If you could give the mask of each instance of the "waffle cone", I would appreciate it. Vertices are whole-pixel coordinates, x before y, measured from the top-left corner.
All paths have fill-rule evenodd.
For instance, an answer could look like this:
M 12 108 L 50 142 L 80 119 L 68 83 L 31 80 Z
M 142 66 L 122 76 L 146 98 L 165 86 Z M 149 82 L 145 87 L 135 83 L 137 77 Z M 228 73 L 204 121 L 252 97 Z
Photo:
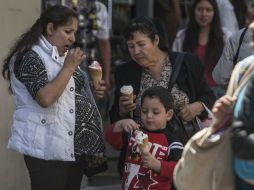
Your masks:
M 102 80 L 102 70 L 100 69 L 89 68 L 90 75 L 93 82 L 93 84 L 95 88 L 98 88 L 99 84 L 99 81 Z
M 122 93 L 122 95 L 127 96 L 128 96 L 132 102 L 134 101 L 134 97 L 133 93 L 129 94 Z M 131 118 L 133 118 L 133 111 L 132 111 L 129 113 Z
M 143 139 L 143 144 L 140 144 L 139 146 L 140 152 L 144 153 L 145 152 L 149 152 L 149 148 L 148 143 L 148 141 L 149 143 L 148 138 L 144 138 L 146 139 Z

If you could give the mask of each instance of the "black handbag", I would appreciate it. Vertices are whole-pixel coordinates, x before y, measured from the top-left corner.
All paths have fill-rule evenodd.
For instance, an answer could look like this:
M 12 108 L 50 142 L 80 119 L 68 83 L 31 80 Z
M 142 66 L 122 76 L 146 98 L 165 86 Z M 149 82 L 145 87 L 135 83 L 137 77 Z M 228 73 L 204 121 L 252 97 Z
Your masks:
M 183 121 L 176 113 L 174 113 L 173 118 L 169 121 L 167 126 L 171 132 L 173 132 L 181 141 L 184 145 L 185 145 L 190 138 L 191 137 L 197 132 L 200 130 L 200 126 L 199 125 L 196 117 L 192 120 L 187 122 Z M 175 67 L 173 67 L 173 71 L 168 85 L 168 90 L 171 92 L 174 85 L 179 74 L 183 61 L 185 54 L 186 53 L 178 53 L 176 59 L 175 63 Z
M 96 174 L 106 171 L 108 168 L 107 161 L 107 157 L 104 155 L 100 156 L 92 155 L 86 155 L 84 158 L 84 174 L 89 177 L 90 177 Z
M 175 114 L 174 114 L 172 119 L 170 120 L 169 125 L 168 125 L 171 131 L 179 138 L 181 142 L 185 145 L 190 138 L 197 132 L 200 131 L 200 127 L 195 117 L 193 120 L 187 122 L 183 121 L 182 120 L 180 117 Z

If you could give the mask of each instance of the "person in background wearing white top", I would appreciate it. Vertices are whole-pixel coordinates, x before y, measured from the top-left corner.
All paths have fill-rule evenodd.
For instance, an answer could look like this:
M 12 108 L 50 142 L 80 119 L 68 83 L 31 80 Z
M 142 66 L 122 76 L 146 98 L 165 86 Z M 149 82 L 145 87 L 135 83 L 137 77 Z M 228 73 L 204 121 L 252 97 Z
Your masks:
M 190 20 L 186 28 L 179 31 L 175 40 L 173 44 L 172 51 L 181 51 L 193 53 L 199 56 L 200 60 L 203 62 L 205 69 L 205 77 L 207 82 L 210 87 L 212 87 L 217 97 L 221 95 L 220 89 L 215 82 L 212 77 L 212 71 L 220 57 L 226 40 L 232 33 L 221 27 L 220 22 L 219 14 L 217 4 L 215 0 L 195 0 L 192 6 Z
M 230 77 L 233 69 L 236 63 L 244 59 L 245 58 L 254 54 L 254 50 L 251 46 L 252 34 L 251 30 L 249 28 L 254 25 L 254 21 L 249 27 L 243 37 L 242 43 L 239 45 L 240 37 L 244 31 L 244 29 L 241 30 L 236 33 L 229 38 L 224 48 L 221 56 L 217 64 L 213 70 L 212 75 L 217 84 L 223 86 L 226 88 L 229 82 Z M 239 53 L 236 61 L 234 64 L 234 58 L 236 55 L 236 53 L 239 46 Z
M 247 22 L 248 7 L 247 4 L 246 0 L 216 0 L 218 5 L 220 16 L 221 21 L 221 25 L 226 28 L 234 34 L 236 32 L 246 26 Z
M 253 36 L 252 31 L 254 27 L 254 17 L 249 15 L 248 20 L 250 23 L 245 32 L 245 28 L 244 28 L 238 31 L 234 34 L 230 36 L 226 43 L 221 56 L 212 73 L 213 78 L 216 82 L 218 84 L 225 87 L 226 88 L 228 84 L 231 74 L 232 71 L 234 67 L 237 63 L 245 58 L 254 54 L 254 50 L 251 46 L 252 36 Z M 253 5 L 249 3 L 249 5 L 250 10 Z M 241 37 L 242 35 L 242 39 L 241 41 Z
M 239 29 L 239 27 L 236 15 L 234 9 L 233 5 L 231 4 L 230 0 L 216 0 L 216 1 L 218 5 L 220 18 L 221 22 L 221 26 L 225 27 L 226 28 L 233 33 L 237 32 Z
M 74 10 L 64 6 L 56 5 L 44 11 L 29 30 L 22 35 L 12 48 L 4 61 L 2 74 L 4 78 L 10 82 L 10 89 L 14 98 L 16 107 L 13 117 L 12 132 L 8 144 L 8 148 L 15 150 L 24 155 L 24 159 L 30 175 L 32 190 L 79 190 L 84 170 L 87 166 L 85 160 L 91 156 L 98 156 L 104 153 L 105 147 L 102 131 L 102 120 L 94 99 L 93 94 L 98 98 L 102 98 L 106 89 L 105 81 L 101 80 L 97 89 L 91 90 L 87 74 L 79 68 L 80 63 L 84 60 L 85 54 L 80 48 L 70 49 L 75 41 L 75 36 L 78 26 L 78 16 Z
M 106 6 L 102 3 L 96 0 L 65 0 L 65 5 L 74 9 L 79 13 L 79 19 L 80 25 L 78 31 L 79 36 L 78 37 L 77 42 L 81 47 L 82 45 L 84 49 L 87 53 L 87 57 L 90 59 L 89 63 L 95 59 L 99 59 L 102 63 L 104 74 L 103 72 L 103 77 L 106 82 L 107 87 L 110 88 L 110 81 L 111 59 L 111 45 L 109 40 L 110 36 L 109 20 Z M 96 49 L 97 45 L 99 49 L 99 55 L 96 54 Z

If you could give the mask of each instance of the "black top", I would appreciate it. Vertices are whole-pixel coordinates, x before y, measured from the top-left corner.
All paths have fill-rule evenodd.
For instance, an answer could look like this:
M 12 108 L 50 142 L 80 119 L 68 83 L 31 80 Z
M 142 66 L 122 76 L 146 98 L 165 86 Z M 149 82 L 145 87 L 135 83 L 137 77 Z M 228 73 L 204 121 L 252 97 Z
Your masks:
M 192 103 L 198 101 L 203 102 L 210 109 L 214 103 L 215 99 L 216 99 L 212 91 L 209 87 L 204 77 L 204 68 L 197 56 L 187 53 L 186 53 L 184 57 L 183 63 L 181 69 L 177 78 L 176 82 L 179 88 L 187 94 L 189 98 L 189 102 Z M 119 99 L 121 95 L 120 88 L 124 85 L 132 85 L 135 95 L 139 94 L 142 69 L 143 68 L 133 61 L 129 61 L 120 65 L 116 68 L 115 77 L 115 82 L 116 86 L 114 96 L 115 96 L 114 100 L 113 105 L 110 111 L 110 116 L 111 122 L 115 122 L 120 119 L 119 110 Z M 177 54 L 176 52 L 168 52 L 169 56 L 173 69 L 174 67 L 175 59 Z M 201 113 L 200 117 L 207 117 L 207 113 L 205 110 Z

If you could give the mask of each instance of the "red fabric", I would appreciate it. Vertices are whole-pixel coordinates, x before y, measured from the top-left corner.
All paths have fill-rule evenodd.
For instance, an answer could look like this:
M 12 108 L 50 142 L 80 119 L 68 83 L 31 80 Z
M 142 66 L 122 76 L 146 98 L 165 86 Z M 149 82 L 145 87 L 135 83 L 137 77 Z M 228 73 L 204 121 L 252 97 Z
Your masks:
M 122 182 L 122 189 L 127 189 L 132 190 L 136 189 L 165 190 L 170 190 L 173 177 L 173 171 L 176 164 L 176 160 L 178 160 L 181 154 L 182 148 L 183 148 L 180 142 L 176 141 L 175 137 L 169 134 L 165 134 L 165 130 L 151 131 L 147 131 L 142 131 L 148 135 L 149 143 L 149 150 L 151 154 L 161 162 L 161 167 L 160 172 L 156 172 L 150 169 L 143 166 L 141 155 L 137 144 L 135 138 L 135 133 L 131 130 L 130 138 L 127 146 Z M 105 133 L 105 137 L 106 141 L 110 144 L 116 149 L 122 148 L 123 142 L 122 137 L 122 133 L 113 132 L 114 125 L 111 125 L 106 128 Z
M 135 135 L 136 134 L 132 133 L 129 143 L 126 155 L 124 171 L 123 178 L 122 189 L 127 189 L 132 190 L 136 189 L 165 190 L 170 190 L 172 181 L 174 166 L 175 168 L 175 162 L 171 161 L 167 161 L 169 156 L 169 143 L 165 134 L 161 133 L 155 133 L 146 131 L 145 133 L 148 135 L 149 143 L 149 150 L 151 154 L 159 160 L 161 160 L 161 169 L 160 173 L 155 172 L 150 169 L 143 166 L 141 157 L 138 146 L 135 141 Z
M 114 124 L 110 124 L 112 125 L 107 126 L 105 130 L 105 140 L 117 150 L 120 150 L 122 147 L 123 142 L 122 137 L 122 132 L 117 132 L 119 133 L 113 132 Z
M 212 69 L 208 68 L 206 63 L 205 60 L 206 49 L 206 45 L 201 45 L 199 44 L 195 52 L 198 56 L 202 62 L 205 66 L 205 78 L 209 86 L 212 87 L 217 86 L 216 82 L 213 80 L 212 73 Z
M 171 161 L 163 161 L 162 159 L 161 163 L 161 167 L 160 174 L 162 176 L 173 176 L 173 171 L 175 167 L 176 163 L 177 162 Z

